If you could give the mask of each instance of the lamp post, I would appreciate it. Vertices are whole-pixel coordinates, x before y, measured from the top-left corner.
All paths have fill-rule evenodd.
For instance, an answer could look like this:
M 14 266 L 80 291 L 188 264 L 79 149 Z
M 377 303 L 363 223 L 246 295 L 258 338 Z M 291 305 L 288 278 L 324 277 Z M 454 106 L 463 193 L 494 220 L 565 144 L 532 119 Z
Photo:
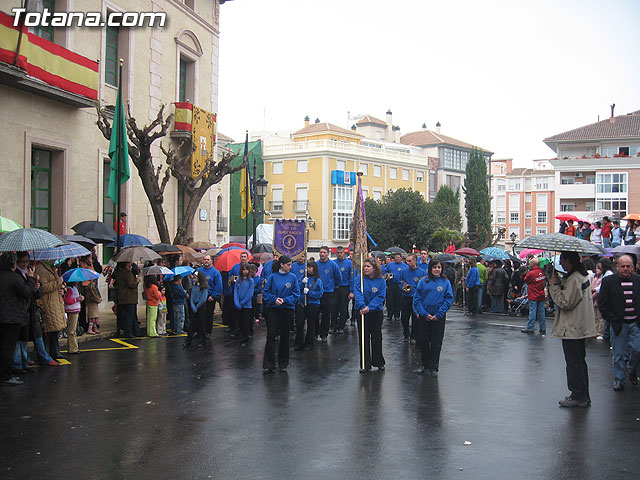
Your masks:
M 253 177 L 252 186 L 254 194 L 252 198 L 253 226 L 253 241 L 252 246 L 256 246 L 256 239 L 257 217 L 265 213 L 262 210 L 258 211 L 258 207 L 265 197 L 267 189 L 268 181 L 261 174 L 259 179 L 257 177 L 257 168 L 255 159 L 254 157 L 253 168 Z

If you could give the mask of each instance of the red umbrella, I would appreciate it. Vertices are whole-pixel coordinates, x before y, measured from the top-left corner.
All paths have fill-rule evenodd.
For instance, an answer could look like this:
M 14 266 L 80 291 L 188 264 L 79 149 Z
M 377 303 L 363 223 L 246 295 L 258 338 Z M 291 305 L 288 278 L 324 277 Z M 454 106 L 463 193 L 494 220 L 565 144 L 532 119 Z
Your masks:
M 560 214 L 554 217 L 557 219 L 562 221 L 566 221 L 571 220 L 576 222 L 579 221 L 578 217 L 572 214 L 567 214 Z
M 233 246 L 243 248 L 245 248 L 245 245 L 237 242 L 229 242 L 231 243 L 227 243 L 219 247 L 220 250 L 222 250 L 228 247 L 232 247 Z
M 453 253 L 460 255 L 474 256 L 478 256 L 482 255 L 479 252 L 472 248 L 468 247 L 464 247 L 457 250 Z
M 230 271 L 233 266 L 240 262 L 240 255 L 243 253 L 247 253 L 246 250 L 236 249 L 232 249 L 224 252 L 217 257 L 214 263 L 215 268 L 220 271 Z M 253 259 L 250 253 L 248 260 L 250 261 Z

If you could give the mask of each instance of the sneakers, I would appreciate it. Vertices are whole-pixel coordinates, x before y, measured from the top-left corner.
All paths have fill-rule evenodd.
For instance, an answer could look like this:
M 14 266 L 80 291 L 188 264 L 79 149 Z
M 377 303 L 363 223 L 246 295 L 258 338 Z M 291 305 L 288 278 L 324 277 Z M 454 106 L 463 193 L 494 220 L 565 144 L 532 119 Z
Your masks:
M 321 338 L 321 342 L 323 343 L 327 343 L 328 341 L 327 336 L 322 336 Z
M 540 330 L 540 335 L 545 336 L 546 334 L 546 330 Z
M 10 386 L 18 386 L 24 384 L 24 381 L 21 380 L 17 377 L 13 377 L 9 379 L 2 382 L 3 385 Z
M 534 330 L 530 329 L 525 329 L 527 328 L 523 329 L 522 328 L 521 333 L 531 334 L 534 334 Z
M 573 399 L 570 395 L 563 400 L 559 401 L 560 407 L 571 408 L 581 408 L 588 407 L 592 404 L 590 399 L 583 400 L 579 400 Z
M 408 336 L 405 336 L 404 339 L 404 343 L 409 343 L 410 340 Z

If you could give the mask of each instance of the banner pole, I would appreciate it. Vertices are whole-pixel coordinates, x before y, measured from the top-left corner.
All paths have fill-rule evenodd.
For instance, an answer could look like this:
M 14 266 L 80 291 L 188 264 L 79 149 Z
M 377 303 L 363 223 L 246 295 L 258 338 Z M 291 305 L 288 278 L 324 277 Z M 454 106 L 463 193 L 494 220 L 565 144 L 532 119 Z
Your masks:
M 361 361 L 361 368 L 365 370 L 365 344 L 364 327 L 365 329 L 364 320 L 364 314 L 361 313 L 361 346 L 362 350 Z M 364 259 L 364 254 L 362 251 L 360 254 L 360 271 L 361 269 L 360 276 L 361 290 L 364 299 L 364 285 L 363 287 L 364 279 L 363 265 Z

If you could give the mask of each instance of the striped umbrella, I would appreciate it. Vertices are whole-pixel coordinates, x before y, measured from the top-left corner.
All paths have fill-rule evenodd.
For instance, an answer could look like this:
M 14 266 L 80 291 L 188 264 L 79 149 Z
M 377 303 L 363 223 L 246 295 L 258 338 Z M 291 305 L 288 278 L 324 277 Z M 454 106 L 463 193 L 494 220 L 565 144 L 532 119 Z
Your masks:
M 92 254 L 89 250 L 78 244 L 70 241 L 69 243 L 58 247 L 45 249 L 38 249 L 32 252 L 29 256 L 34 260 L 39 261 L 43 260 L 47 261 L 86 256 Z
M 24 228 L 0 235 L 0 252 L 13 252 L 52 248 L 56 247 L 64 243 L 61 239 L 50 233 L 41 229 L 29 228 Z

